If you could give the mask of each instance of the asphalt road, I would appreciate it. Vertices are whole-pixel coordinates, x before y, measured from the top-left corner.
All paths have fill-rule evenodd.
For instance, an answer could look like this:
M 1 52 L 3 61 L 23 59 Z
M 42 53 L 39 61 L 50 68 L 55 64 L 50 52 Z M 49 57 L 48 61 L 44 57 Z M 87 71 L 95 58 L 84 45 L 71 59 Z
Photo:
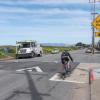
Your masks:
M 74 94 L 76 87 L 77 89 L 77 84 L 72 83 L 62 82 L 50 81 L 49 79 L 56 73 L 61 71 L 61 66 L 60 57 L 61 53 L 57 54 L 43 55 L 43 57 L 38 57 L 30 59 L 20 59 L 16 60 L 0 61 L 0 100 L 74 100 Z M 79 63 L 100 63 L 100 54 L 94 54 L 96 55 L 89 54 L 85 54 L 84 51 L 86 50 L 78 50 L 76 51 L 70 52 L 73 58 L 74 58 L 74 62 L 72 66 L 72 70 L 74 70 L 74 68 L 76 68 Z M 37 72 L 37 70 L 33 68 L 34 67 L 38 68 L 38 69 L 43 72 Z M 23 69 L 30 68 L 31 72 Z

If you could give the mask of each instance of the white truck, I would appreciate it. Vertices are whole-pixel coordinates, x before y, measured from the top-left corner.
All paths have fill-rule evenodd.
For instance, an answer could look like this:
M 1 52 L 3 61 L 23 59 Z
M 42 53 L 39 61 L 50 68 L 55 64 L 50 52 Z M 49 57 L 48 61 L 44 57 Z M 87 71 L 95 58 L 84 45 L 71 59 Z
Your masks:
M 26 57 L 32 57 L 32 58 L 36 56 L 42 56 L 43 52 L 42 47 L 40 47 L 40 44 L 35 41 L 31 40 L 27 40 L 23 41 L 16 41 L 16 59 Z

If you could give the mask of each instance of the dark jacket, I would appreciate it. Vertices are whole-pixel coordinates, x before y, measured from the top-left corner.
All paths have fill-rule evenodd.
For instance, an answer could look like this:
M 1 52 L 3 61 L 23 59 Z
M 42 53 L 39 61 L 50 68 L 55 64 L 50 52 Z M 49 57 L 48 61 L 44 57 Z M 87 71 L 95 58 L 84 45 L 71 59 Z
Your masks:
M 62 51 L 61 58 L 62 59 L 67 57 L 71 59 L 72 62 L 73 60 L 73 59 L 70 54 L 69 52 L 65 51 L 63 53 Z

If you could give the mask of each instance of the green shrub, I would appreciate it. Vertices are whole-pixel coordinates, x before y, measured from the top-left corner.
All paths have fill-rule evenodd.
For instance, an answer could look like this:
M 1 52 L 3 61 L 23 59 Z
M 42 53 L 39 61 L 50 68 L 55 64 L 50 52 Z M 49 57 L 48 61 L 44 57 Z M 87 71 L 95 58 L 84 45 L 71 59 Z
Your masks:
M 0 51 L 0 58 L 5 58 L 4 54 Z
M 53 49 L 46 47 L 48 48 L 43 48 L 43 53 L 46 54 L 51 53 L 51 50 Z
M 0 52 L 0 56 L 2 56 L 3 55 L 1 51 Z
M 46 54 L 51 53 L 52 49 L 57 48 L 61 51 L 59 52 L 63 52 L 65 49 L 69 51 L 75 50 L 79 49 L 78 48 L 74 46 L 64 47 L 51 46 L 43 46 L 43 50 L 44 54 Z
M 12 48 L 8 48 L 8 53 L 15 53 L 15 50 Z
M 4 58 L 10 56 L 11 57 L 15 57 L 15 50 L 16 50 L 15 46 L 0 46 L 0 58 Z M 8 52 L 6 56 L 3 52 L 3 48 L 7 48 L 8 50 Z

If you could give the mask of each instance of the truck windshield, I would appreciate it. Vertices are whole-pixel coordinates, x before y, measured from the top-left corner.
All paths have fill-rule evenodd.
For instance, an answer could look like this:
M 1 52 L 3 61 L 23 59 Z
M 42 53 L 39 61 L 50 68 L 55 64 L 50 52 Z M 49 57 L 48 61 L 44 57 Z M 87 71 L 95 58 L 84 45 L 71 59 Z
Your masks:
M 29 48 L 30 47 L 30 43 L 25 43 L 21 45 L 21 48 Z

